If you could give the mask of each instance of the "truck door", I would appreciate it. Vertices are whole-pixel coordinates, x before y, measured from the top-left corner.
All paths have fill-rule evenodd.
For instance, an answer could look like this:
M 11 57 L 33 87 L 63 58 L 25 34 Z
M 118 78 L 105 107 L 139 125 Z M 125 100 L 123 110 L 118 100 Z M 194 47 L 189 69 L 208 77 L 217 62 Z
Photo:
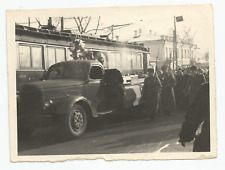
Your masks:
M 90 80 L 89 83 L 86 84 L 87 97 L 92 103 L 96 97 L 98 90 L 99 90 L 100 82 L 103 76 L 103 68 L 99 65 L 92 65 L 89 72 L 89 76 Z

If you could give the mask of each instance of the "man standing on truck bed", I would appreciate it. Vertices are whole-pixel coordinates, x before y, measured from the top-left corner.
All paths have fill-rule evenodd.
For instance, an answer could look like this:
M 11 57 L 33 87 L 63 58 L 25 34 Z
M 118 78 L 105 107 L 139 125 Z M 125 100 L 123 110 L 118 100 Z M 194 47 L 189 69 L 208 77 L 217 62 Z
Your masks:
M 150 120 L 154 120 L 154 119 L 159 107 L 159 93 L 161 89 L 162 86 L 160 81 L 158 77 L 154 75 L 154 69 L 150 68 L 149 70 L 148 68 L 148 76 L 149 77 L 145 78 L 143 89 L 143 98 L 145 105 L 146 110 L 149 114 L 149 116 Z

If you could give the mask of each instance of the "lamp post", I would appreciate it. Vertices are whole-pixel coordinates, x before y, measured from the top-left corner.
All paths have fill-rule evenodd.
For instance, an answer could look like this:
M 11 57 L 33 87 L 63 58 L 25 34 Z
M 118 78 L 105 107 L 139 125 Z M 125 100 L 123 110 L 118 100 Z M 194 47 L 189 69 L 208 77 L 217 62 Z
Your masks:
M 174 15 L 174 25 L 173 40 L 173 52 L 174 50 L 173 57 L 173 71 L 175 66 L 174 61 L 175 59 L 176 61 L 176 70 L 178 67 L 177 52 L 177 44 L 176 29 L 176 22 L 180 22 L 183 21 L 183 16 L 181 16 L 175 17 Z

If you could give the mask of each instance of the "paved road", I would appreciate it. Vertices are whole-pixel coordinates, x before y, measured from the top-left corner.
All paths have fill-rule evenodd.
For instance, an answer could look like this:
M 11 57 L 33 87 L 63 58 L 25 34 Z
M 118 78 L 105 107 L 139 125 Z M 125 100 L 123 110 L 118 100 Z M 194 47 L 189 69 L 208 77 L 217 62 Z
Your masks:
M 134 113 L 128 113 L 121 115 L 113 115 L 102 118 L 102 123 L 97 127 L 88 131 L 80 138 L 72 140 L 67 140 L 59 136 L 53 127 L 39 129 L 35 131 L 30 139 L 23 139 L 19 141 L 19 155 L 63 155 L 86 154 L 108 154 L 131 153 L 149 153 L 158 151 L 159 152 L 189 152 L 193 149 L 191 144 L 184 148 L 176 143 L 178 139 L 178 135 L 184 116 L 184 112 L 177 112 L 169 116 L 165 116 L 159 115 L 154 122 L 152 122 L 146 119 L 146 115 Z

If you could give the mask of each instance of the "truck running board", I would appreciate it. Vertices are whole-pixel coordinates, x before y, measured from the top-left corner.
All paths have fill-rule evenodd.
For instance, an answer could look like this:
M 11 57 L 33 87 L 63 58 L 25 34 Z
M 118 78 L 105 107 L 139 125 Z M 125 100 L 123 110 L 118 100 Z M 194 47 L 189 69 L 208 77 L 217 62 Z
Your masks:
M 117 110 L 106 110 L 104 111 L 98 112 L 98 115 L 103 115 L 111 113 Z

